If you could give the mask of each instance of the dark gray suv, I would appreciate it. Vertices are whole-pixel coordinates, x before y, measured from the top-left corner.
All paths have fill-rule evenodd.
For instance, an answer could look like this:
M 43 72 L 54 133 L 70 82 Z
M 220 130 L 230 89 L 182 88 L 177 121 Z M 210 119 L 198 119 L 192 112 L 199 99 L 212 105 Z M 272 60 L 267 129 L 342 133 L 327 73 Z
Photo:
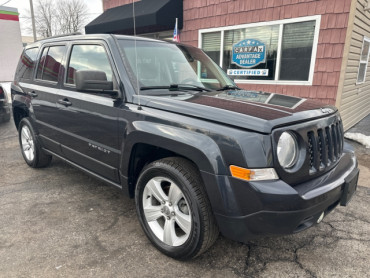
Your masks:
M 58 157 L 89 174 L 121 189 L 135 199 L 139 221 L 150 241 L 165 254 L 178 259 L 187 259 L 199 255 L 212 245 L 220 232 L 226 237 L 243 242 L 258 236 L 295 233 L 310 227 L 321 220 L 338 205 L 347 205 L 356 189 L 359 171 L 353 149 L 343 141 L 342 121 L 336 108 L 305 99 L 272 93 L 240 90 L 215 63 L 199 49 L 185 45 L 132 37 L 106 34 L 102 35 L 70 36 L 43 40 L 27 46 L 22 55 L 12 87 L 13 113 L 23 156 L 30 167 L 46 167 L 53 157 Z

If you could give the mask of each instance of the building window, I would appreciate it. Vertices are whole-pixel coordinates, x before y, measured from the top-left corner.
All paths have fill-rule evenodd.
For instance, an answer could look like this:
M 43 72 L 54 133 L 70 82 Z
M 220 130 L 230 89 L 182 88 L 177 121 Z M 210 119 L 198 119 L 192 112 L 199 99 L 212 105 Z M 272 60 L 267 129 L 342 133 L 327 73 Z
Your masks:
M 287 80 L 308 81 L 311 60 L 315 27 L 316 21 L 308 21 L 304 22 L 284 24 L 281 53 L 280 75 L 279 80 Z
M 221 36 L 221 32 L 212 32 L 208 33 L 204 33 L 203 35 L 202 46 L 203 51 L 218 64 L 220 64 L 220 48 Z
M 231 26 L 199 30 L 199 45 L 230 77 L 234 77 L 235 83 L 273 84 L 312 85 L 321 15 L 268 22 L 264 22 L 235 26 Z
M 238 76 L 238 78 L 243 80 L 250 79 L 259 80 L 257 79 L 273 80 L 275 79 L 277 51 L 278 47 L 279 27 L 278 25 L 272 25 L 270 26 L 264 26 L 247 28 L 232 30 L 228 30 L 224 32 L 224 40 L 223 59 L 223 63 L 222 68 L 226 71 L 229 69 L 239 69 L 240 67 L 232 62 L 233 53 L 233 45 L 242 40 L 248 38 L 252 39 L 256 39 L 265 43 L 266 47 L 266 62 L 253 67 L 251 68 L 256 69 L 269 69 L 269 76 Z
M 368 63 L 370 51 L 370 38 L 364 37 L 362 49 L 360 59 L 359 67 L 358 71 L 357 84 L 359 84 L 364 83 L 366 79 L 366 75 L 367 71 Z

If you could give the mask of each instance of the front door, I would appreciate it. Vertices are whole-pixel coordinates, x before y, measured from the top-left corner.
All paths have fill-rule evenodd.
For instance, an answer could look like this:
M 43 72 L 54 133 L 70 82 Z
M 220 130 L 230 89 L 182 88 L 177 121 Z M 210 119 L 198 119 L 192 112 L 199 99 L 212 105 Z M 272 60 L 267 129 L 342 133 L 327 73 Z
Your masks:
M 111 60 L 107 54 L 107 46 L 100 42 L 86 44 L 81 42 L 72 45 L 64 77 L 63 84 L 59 93 L 59 98 L 57 104 L 61 127 L 64 133 L 64 138 L 62 144 L 62 152 L 64 156 L 73 162 L 97 174 L 117 183 L 119 182 L 119 168 L 120 149 L 118 137 L 118 116 L 119 108 L 116 101 L 109 96 L 103 94 L 78 92 L 75 85 L 74 75 L 75 71 L 82 70 L 96 70 L 103 71 L 106 75 L 108 81 L 116 81 L 115 76 L 112 66 Z

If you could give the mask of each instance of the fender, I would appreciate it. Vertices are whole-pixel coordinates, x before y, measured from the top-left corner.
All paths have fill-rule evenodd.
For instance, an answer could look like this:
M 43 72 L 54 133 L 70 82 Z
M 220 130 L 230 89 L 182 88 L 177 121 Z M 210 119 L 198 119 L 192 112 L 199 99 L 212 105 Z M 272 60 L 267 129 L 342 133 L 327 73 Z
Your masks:
M 216 142 L 206 135 L 179 128 L 151 122 L 141 121 L 132 122 L 135 130 L 127 134 L 127 136 L 122 151 L 121 165 L 120 169 L 123 176 L 128 177 L 129 166 L 130 160 L 130 156 L 124 154 L 130 154 L 135 144 L 139 143 L 143 143 L 163 148 L 181 155 L 193 161 L 198 167 L 200 171 L 202 171 L 214 174 L 223 175 L 227 173 L 226 167 L 222 158 L 220 150 Z

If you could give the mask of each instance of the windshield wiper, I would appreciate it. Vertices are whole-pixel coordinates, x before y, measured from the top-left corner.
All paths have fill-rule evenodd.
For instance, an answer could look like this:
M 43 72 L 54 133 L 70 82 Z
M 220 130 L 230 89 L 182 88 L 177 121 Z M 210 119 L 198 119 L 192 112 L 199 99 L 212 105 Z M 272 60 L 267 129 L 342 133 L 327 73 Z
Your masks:
M 171 84 L 170 87 L 174 89 L 178 88 L 179 89 L 185 89 L 187 88 L 199 91 L 206 91 L 208 92 L 213 91 L 207 88 L 191 84 Z
M 225 85 L 225 86 L 217 90 L 217 91 L 232 90 L 240 90 L 242 89 L 238 87 L 233 85 Z
M 163 89 L 167 89 L 171 91 L 187 90 L 204 91 L 211 91 L 210 89 L 203 87 L 195 85 L 189 84 L 172 84 L 169 86 L 145 86 L 140 88 L 140 90 L 154 90 Z
M 151 90 L 164 89 L 168 89 L 171 87 L 167 86 L 143 86 L 145 87 L 140 87 L 140 90 Z

